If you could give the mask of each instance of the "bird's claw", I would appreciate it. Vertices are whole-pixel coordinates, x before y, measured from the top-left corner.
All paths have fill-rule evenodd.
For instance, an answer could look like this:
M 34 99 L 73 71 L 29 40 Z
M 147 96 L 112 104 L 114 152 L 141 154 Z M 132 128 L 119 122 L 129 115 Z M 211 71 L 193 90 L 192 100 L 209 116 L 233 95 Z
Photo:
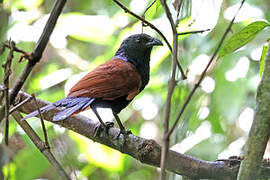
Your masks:
M 131 130 L 127 130 L 123 129 L 123 131 L 121 128 L 120 132 L 121 134 L 126 135 L 132 134 Z
M 123 143 L 121 147 L 120 148 L 120 152 L 124 153 L 125 152 L 124 149 L 126 142 L 126 137 L 131 134 L 133 133 L 129 130 L 121 129 L 120 130 L 118 134 L 114 139 L 114 140 L 118 140 L 121 134 L 123 135 Z
M 106 122 L 105 123 L 105 128 L 107 136 L 109 133 L 109 129 L 113 127 L 114 127 L 114 123 L 110 121 Z
M 118 139 L 122 133 L 124 136 L 132 134 L 131 130 L 120 129 L 119 133 L 118 134 L 115 139 Z
M 97 138 L 104 129 L 105 129 L 106 134 L 108 135 L 109 133 L 109 129 L 113 127 L 114 127 L 114 123 L 112 122 L 106 122 L 102 124 L 100 123 L 98 123 L 95 127 L 94 140 L 95 142 L 96 136 Z

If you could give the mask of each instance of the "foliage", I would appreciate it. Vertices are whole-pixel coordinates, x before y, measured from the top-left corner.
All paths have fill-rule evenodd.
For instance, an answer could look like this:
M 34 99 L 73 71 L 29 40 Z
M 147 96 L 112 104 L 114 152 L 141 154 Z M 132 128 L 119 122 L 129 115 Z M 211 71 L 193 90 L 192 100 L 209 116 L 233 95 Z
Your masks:
M 248 4 L 259 12 L 253 16 L 251 12 L 245 15 L 243 20 L 234 24 L 230 39 L 224 43 L 223 49 L 219 53 L 220 58 L 211 68 L 201 86 L 195 94 L 181 119 L 180 125 L 173 134 L 171 146 L 174 150 L 208 160 L 214 160 L 240 154 L 245 139 L 251 122 L 255 107 L 255 93 L 260 78 L 259 74 L 266 51 L 262 46 L 269 37 L 269 24 L 265 21 L 258 20 L 265 17 L 269 22 L 269 3 L 265 0 L 258 1 L 250 0 Z M 30 93 L 35 93 L 37 97 L 52 102 L 63 98 L 69 89 L 82 74 L 111 58 L 123 39 L 130 34 L 141 32 L 141 23 L 124 12 L 110 0 L 101 0 L 97 1 L 85 0 L 83 1 L 68 1 L 40 62 L 36 67 L 22 89 Z M 86 139 L 76 134 L 58 126 L 46 123 L 53 152 L 66 170 L 74 179 L 157 179 L 159 173 L 157 169 L 143 164 L 126 155 Z M 177 84 L 172 101 L 170 125 L 174 121 L 185 99 L 207 63 L 230 20 L 226 16 L 226 11 L 238 1 L 231 0 L 221 3 L 213 0 L 208 2 L 198 0 L 187 8 L 192 8 L 191 14 L 184 13 L 183 20 L 179 22 L 178 31 L 183 32 L 210 28 L 212 31 L 202 34 L 193 34 L 179 37 L 179 61 L 187 73 L 188 80 L 181 80 L 181 74 L 177 71 Z M 120 117 L 126 127 L 131 130 L 134 134 L 161 142 L 162 127 L 164 116 L 164 111 L 169 79 L 171 71 L 171 60 L 169 49 L 165 46 L 153 49 L 151 60 L 151 82 L 129 107 L 120 113 Z M 30 52 L 38 38 L 52 8 L 53 0 L 4 0 L 0 7 L 0 41 L 6 40 L 10 38 L 16 41 L 18 47 Z M 11 118 L 11 146 L 6 148 L 7 154 L 0 151 L 3 173 L 11 179 L 30 179 L 39 178 L 55 179 L 59 177 L 47 161 L 30 142 L 28 138 Z M 145 18 L 157 26 L 171 42 L 171 33 L 169 25 L 159 1 L 146 13 Z M 142 14 L 149 1 L 128 0 L 121 2 L 138 14 Z M 15 54 L 12 68 L 11 85 L 25 66 L 25 62 L 18 63 L 19 54 Z M 42 136 L 40 122 L 36 117 L 28 121 L 34 129 Z M 145 27 L 143 31 L 154 36 L 158 36 L 151 28 Z M 0 61 L 2 65 L 7 56 L 7 50 L 0 55 Z M 167 1 L 175 17 L 177 12 L 173 9 L 172 1 Z M 0 68 L 0 78 L 2 82 L 3 69 Z M 261 58 L 262 53 L 261 64 L 257 61 Z M 88 113 L 84 113 L 88 116 L 93 117 Z
M 239 32 L 233 35 L 228 41 L 222 48 L 219 53 L 219 56 L 222 57 L 227 54 L 229 54 L 240 48 L 255 38 L 257 34 L 258 33 L 266 27 L 270 25 L 269 24 L 263 21 L 257 21 L 250 24 L 244 28 Z
M 263 72 L 265 61 L 266 55 L 268 51 L 269 47 L 269 43 L 268 45 L 264 45 L 262 50 L 262 54 L 260 60 L 260 68 L 259 73 L 260 71 L 260 75 L 261 77 Z

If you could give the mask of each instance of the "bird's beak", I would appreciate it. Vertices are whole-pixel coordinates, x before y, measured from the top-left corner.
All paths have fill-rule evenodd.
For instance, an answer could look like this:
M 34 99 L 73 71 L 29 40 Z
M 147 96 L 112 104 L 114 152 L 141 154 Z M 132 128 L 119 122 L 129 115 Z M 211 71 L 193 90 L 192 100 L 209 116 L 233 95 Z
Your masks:
M 163 44 L 161 41 L 155 38 L 151 38 L 153 39 L 146 43 L 146 45 L 147 47 L 160 46 L 164 45 Z

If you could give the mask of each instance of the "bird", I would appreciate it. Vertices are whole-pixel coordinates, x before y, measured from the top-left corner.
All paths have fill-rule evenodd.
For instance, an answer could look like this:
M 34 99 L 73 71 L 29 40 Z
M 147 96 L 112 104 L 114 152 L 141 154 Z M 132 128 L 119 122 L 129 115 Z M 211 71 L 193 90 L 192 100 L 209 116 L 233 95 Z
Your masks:
M 119 48 L 116 52 L 113 58 L 98 66 L 79 80 L 70 90 L 66 98 L 60 100 L 40 108 L 42 114 L 43 113 L 58 107 L 62 107 L 64 109 L 53 116 L 53 121 L 58 121 L 63 120 L 73 115 L 90 108 L 97 117 L 100 122 L 101 127 L 108 129 L 114 125 L 110 123 L 104 123 L 96 109 L 99 108 L 110 108 L 120 129 L 120 133 L 124 134 L 129 133 L 122 124 L 118 115 L 122 109 L 124 109 L 145 87 L 148 84 L 150 76 L 150 57 L 153 46 L 163 46 L 162 42 L 158 39 L 154 38 L 147 34 L 143 33 L 131 35 L 123 40 Z M 22 120 L 25 120 L 31 117 L 39 115 L 38 111 L 34 111 L 23 118 Z

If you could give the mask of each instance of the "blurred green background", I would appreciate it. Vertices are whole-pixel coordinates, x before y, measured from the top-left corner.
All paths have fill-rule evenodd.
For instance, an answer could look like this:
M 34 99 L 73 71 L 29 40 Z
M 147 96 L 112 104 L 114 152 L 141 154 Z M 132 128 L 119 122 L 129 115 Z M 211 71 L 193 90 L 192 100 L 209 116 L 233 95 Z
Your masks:
M 201 159 L 213 161 L 219 158 L 227 158 L 234 155 L 240 155 L 254 114 L 256 89 L 260 80 L 259 69 L 259 61 L 263 46 L 269 37 L 270 31 L 268 27 L 257 35 L 255 39 L 232 54 L 216 60 L 183 115 L 179 126 L 172 135 L 170 147 L 176 151 L 194 156 Z M 135 33 L 141 33 L 142 29 L 141 23 L 122 10 L 111 0 L 86 0 L 82 1 L 67 1 L 66 5 L 41 60 L 36 66 L 22 89 L 30 94 L 35 93 L 38 98 L 53 102 L 65 97 L 69 89 L 83 73 L 91 70 L 98 65 L 110 59 L 114 54 L 124 38 Z M 179 61 L 187 73 L 188 79 L 183 81 L 179 72 L 177 72 L 177 85 L 172 100 L 171 119 L 170 124 L 174 121 L 187 95 L 198 79 L 226 28 L 239 6 L 239 1 L 233 0 L 184 0 L 178 30 L 180 32 L 195 30 L 212 29 L 204 34 L 187 35 L 179 37 Z M 159 175 L 159 169 L 142 163 L 124 154 L 94 142 L 66 129 L 50 123 L 46 124 L 52 151 L 71 177 L 78 180 L 93 179 L 121 179 L 125 180 L 148 179 L 157 179 Z M 126 127 L 136 135 L 161 142 L 162 128 L 164 113 L 165 103 L 171 70 L 171 57 L 168 47 L 164 46 L 153 49 L 151 60 L 151 79 L 149 84 L 141 94 L 124 110 L 120 113 L 120 117 Z M 0 41 L 14 40 L 21 49 L 31 52 L 44 26 L 54 2 L 53 0 L 4 0 L 0 6 Z M 10 146 L 0 145 L 0 164 L 2 171 L 0 175 L 10 179 L 20 179 L 25 180 L 38 178 L 47 179 L 59 179 L 58 174 L 36 148 L 15 121 L 11 119 Z M 237 32 L 252 22 L 260 20 L 270 21 L 270 3 L 266 0 L 250 0 L 245 3 L 236 20 L 229 35 Z M 160 29 L 171 43 L 172 37 L 170 25 L 158 0 L 153 7 L 146 13 L 145 17 Z M 121 2 L 133 11 L 141 15 L 151 0 L 126 0 Z M 16 54 L 12 66 L 11 85 L 27 63 L 18 61 L 20 54 Z M 40 122 L 36 117 L 28 121 L 34 129 L 42 136 Z M 151 28 L 145 27 L 144 32 L 161 39 Z M 173 6 L 173 1 L 167 0 L 173 16 L 177 13 Z M 7 56 L 8 49 L 0 57 L 0 63 L 3 64 Z M 169 179 L 182 179 L 171 173 Z M 3 78 L 3 68 L 0 68 L 0 83 Z M 3 131 L 1 126 L 0 138 L 2 142 Z M 269 150 L 264 156 L 269 157 Z

